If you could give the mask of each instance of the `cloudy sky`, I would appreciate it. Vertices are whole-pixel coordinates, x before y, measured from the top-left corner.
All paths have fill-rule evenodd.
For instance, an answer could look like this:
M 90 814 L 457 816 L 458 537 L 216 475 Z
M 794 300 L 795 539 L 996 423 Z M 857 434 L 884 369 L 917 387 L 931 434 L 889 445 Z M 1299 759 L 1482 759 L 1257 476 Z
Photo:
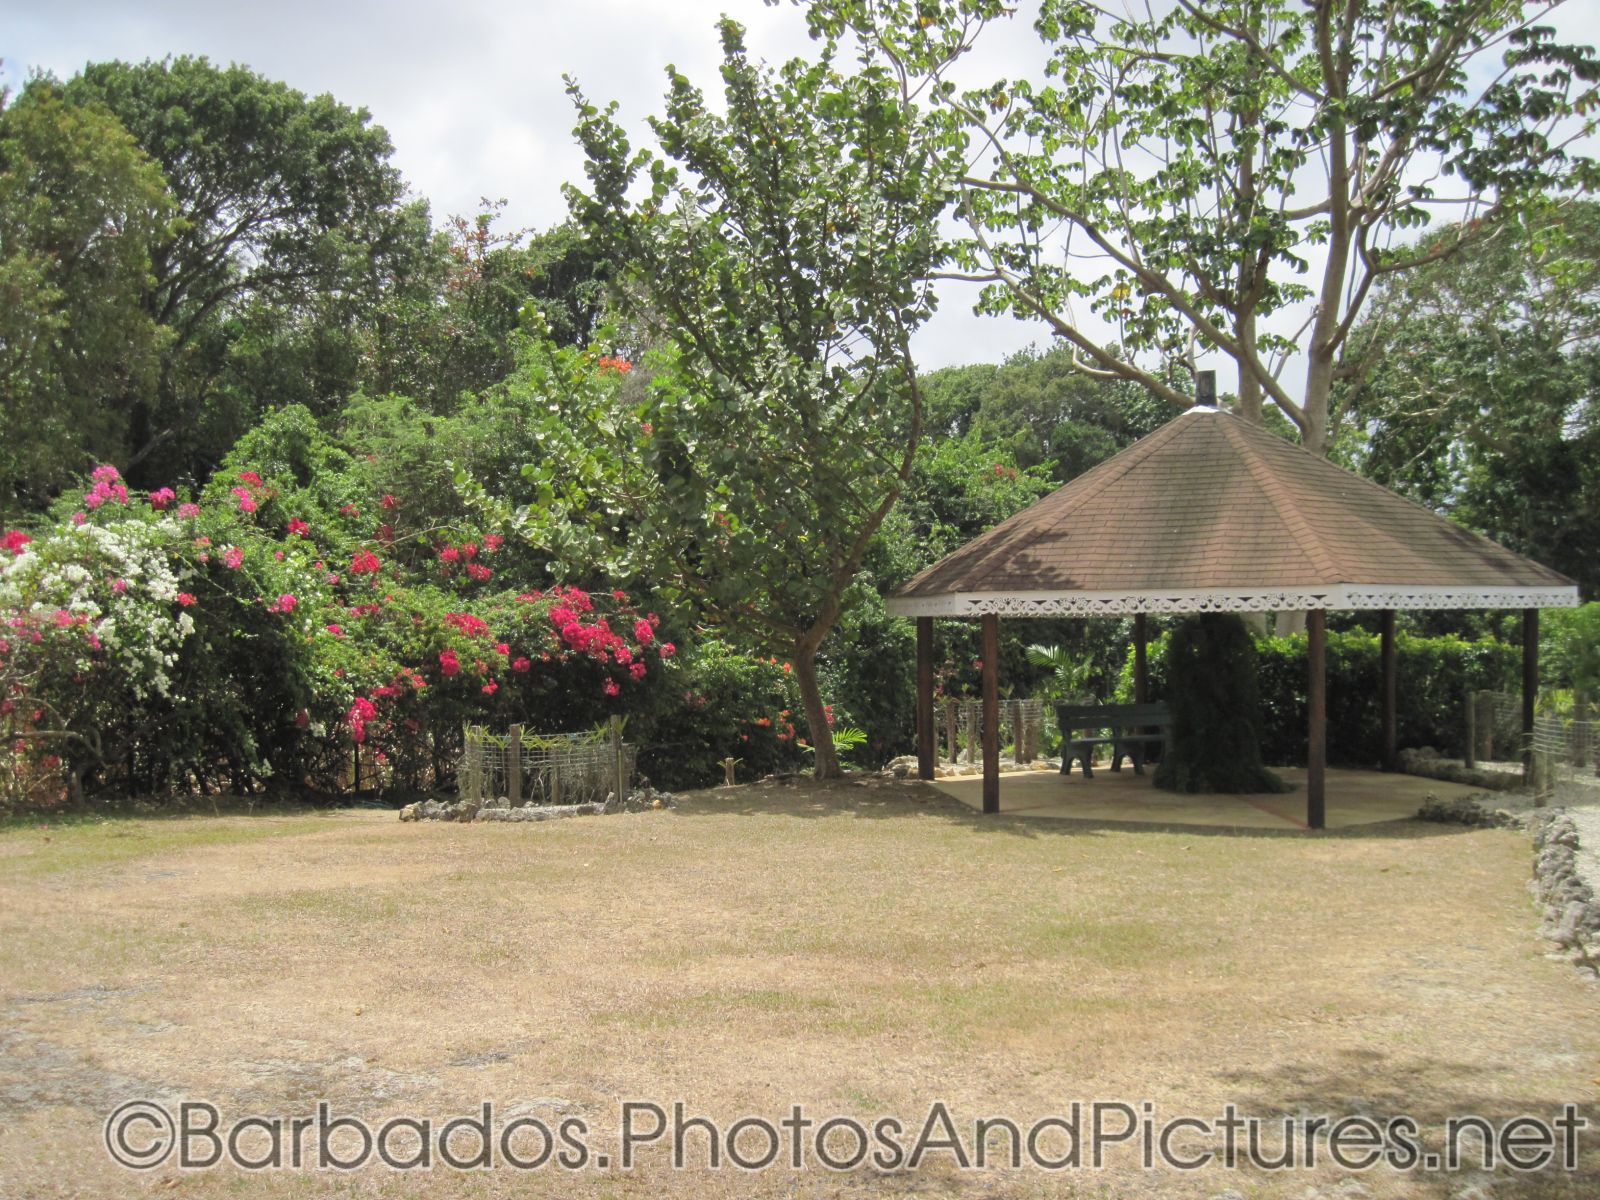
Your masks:
M 430 200 L 436 218 L 476 212 L 480 197 L 506 198 L 512 225 L 545 227 L 565 217 L 561 182 L 581 178 L 581 158 L 571 139 L 572 114 L 561 76 L 572 73 L 593 101 L 618 100 L 631 127 L 659 107 L 668 62 L 713 90 L 718 56 L 715 22 L 724 11 L 748 26 L 751 50 L 774 62 L 809 50 L 801 14 L 788 3 L 770 8 L 759 0 L 589 0 L 511 4 L 461 0 L 445 5 L 417 0 L 270 0 L 246 5 L 222 0 L 73 0 L 28 4 L 17 1 L 0 28 L 0 82 L 17 88 L 34 70 L 68 77 L 90 61 L 204 54 L 219 62 L 237 61 L 309 93 L 329 92 L 346 104 L 368 108 L 396 145 L 395 161 L 415 190 Z M 972 316 L 973 288 L 953 283 L 944 285 L 940 315 L 920 333 L 915 348 L 922 368 L 995 360 L 1048 336 L 1040 324 Z M 1021 18 L 984 32 L 981 70 L 987 77 L 1038 73 L 1038 47 L 1025 12 Z M 1569 0 L 1553 21 L 1566 39 L 1590 39 L 1600 19 L 1600 0 Z

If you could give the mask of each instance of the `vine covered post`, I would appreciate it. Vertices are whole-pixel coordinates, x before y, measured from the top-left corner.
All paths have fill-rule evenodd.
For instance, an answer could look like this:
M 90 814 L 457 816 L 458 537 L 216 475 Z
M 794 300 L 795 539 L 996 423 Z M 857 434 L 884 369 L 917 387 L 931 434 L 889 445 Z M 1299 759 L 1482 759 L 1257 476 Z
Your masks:
M 1534 766 L 1533 739 L 1536 702 L 1539 680 L 1538 655 L 1539 645 L 1539 609 L 1527 607 L 1522 614 L 1522 647 L 1523 669 L 1521 708 L 1522 757 L 1524 784 L 1532 783 Z
M 1382 749 L 1382 766 L 1386 772 L 1398 771 L 1398 722 L 1396 616 L 1394 609 L 1387 609 L 1382 612 L 1381 627 Z
M 523 725 L 517 724 L 510 727 L 506 750 L 507 776 L 507 793 L 510 805 L 517 808 L 522 802 L 522 781 L 521 758 Z
M 917 652 L 917 685 L 916 734 L 918 761 L 918 777 L 923 780 L 933 780 L 937 751 L 935 741 L 933 699 L 933 621 L 931 617 L 919 617 L 916 622 Z
M 1322 609 L 1312 609 L 1307 613 L 1308 655 L 1308 743 L 1307 766 L 1307 826 L 1313 830 L 1325 828 L 1326 718 L 1326 612 Z
M 1000 811 L 999 779 L 998 710 L 998 666 L 999 652 L 998 615 L 990 613 L 981 617 L 982 639 L 982 750 L 983 768 L 982 801 L 984 814 L 994 814 Z

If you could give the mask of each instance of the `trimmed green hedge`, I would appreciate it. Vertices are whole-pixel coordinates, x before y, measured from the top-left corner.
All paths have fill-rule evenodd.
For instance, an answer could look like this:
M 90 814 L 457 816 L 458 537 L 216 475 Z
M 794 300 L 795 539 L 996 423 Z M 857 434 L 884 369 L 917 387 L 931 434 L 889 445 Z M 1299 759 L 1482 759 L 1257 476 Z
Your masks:
M 1469 690 L 1514 690 L 1520 669 L 1519 648 L 1491 640 L 1469 641 L 1454 637 L 1416 638 L 1402 632 L 1397 638 L 1399 747 L 1431 746 L 1458 758 L 1465 752 L 1464 700 Z M 1373 766 L 1381 759 L 1380 639 L 1376 634 L 1356 631 L 1327 635 L 1329 762 L 1349 766 Z M 1262 757 L 1270 764 L 1291 765 L 1304 762 L 1307 718 L 1305 636 L 1258 638 Z M 1152 641 L 1148 647 L 1151 697 L 1165 698 L 1167 636 Z M 1132 697 L 1133 652 L 1130 647 L 1119 687 L 1120 698 Z

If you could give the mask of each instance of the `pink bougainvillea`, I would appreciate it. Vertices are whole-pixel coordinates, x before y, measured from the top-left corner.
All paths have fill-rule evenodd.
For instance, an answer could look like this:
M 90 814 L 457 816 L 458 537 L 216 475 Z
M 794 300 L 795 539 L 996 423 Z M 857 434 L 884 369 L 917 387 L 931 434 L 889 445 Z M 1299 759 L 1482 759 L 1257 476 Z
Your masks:
M 308 523 L 299 517 L 291 519 L 287 524 L 287 535 L 303 538 L 310 538 L 310 527 Z
M 223 555 L 224 564 L 230 569 L 237 570 L 243 563 L 243 550 L 235 546 L 227 549 Z
M 292 613 L 298 603 L 298 599 L 294 594 L 285 593 L 278 596 L 276 600 L 268 604 L 267 611 L 277 613 Z
M 19 556 L 24 553 L 25 548 L 33 539 L 27 534 L 17 530 L 10 530 L 5 533 L 3 542 L 4 548 L 15 556 Z
M 367 574 L 376 573 L 381 570 L 381 563 L 377 556 L 368 549 L 362 548 L 356 552 L 352 558 L 350 569 L 353 574 Z
M 84 496 L 85 506 L 91 511 L 96 510 L 110 500 L 126 506 L 129 502 L 129 496 L 126 486 L 122 482 L 117 468 L 108 464 L 102 464 L 94 469 L 90 476 L 93 486 Z
M 452 677 L 458 674 L 461 668 L 458 657 L 454 651 L 448 649 L 440 653 L 439 658 L 440 667 L 443 674 L 448 677 Z
M 164 511 L 173 505 L 176 499 L 176 495 L 173 489 L 169 487 L 164 487 L 150 493 L 149 499 L 152 509 L 159 511 Z

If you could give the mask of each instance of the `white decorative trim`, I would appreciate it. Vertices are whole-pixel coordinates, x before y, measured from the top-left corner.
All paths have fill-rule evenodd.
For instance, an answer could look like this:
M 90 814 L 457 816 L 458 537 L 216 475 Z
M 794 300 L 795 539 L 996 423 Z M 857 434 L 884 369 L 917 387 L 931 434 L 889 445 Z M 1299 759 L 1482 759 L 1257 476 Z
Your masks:
M 891 597 L 886 601 L 889 614 L 900 616 L 968 617 L 991 614 L 1009 617 L 1110 616 L 1144 613 L 1246 612 L 1293 611 L 1316 609 L 1500 609 L 1576 607 L 1579 602 L 1577 586 L 1513 587 L 1461 587 L 1365 584 L 1346 584 L 1315 588 L 1289 588 L 1262 590 L 1196 589 L 1124 592 L 975 592 L 916 597 Z

